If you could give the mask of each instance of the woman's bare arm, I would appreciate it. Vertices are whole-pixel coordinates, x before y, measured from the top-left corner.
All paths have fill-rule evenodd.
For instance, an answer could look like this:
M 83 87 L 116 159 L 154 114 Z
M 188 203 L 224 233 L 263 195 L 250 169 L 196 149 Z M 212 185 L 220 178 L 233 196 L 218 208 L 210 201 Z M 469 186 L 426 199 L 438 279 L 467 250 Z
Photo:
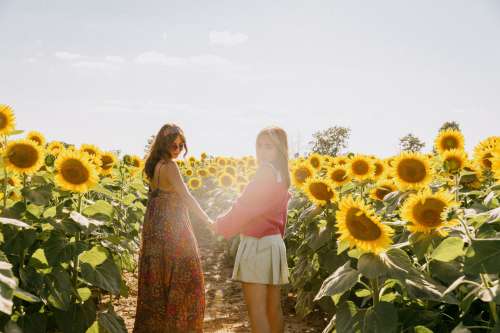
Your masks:
M 204 221 L 211 224 L 213 222 L 208 215 L 204 211 L 196 200 L 189 191 L 181 176 L 179 169 L 177 165 L 174 161 L 168 161 L 165 165 L 166 172 L 164 174 L 167 179 L 168 183 L 171 184 L 175 191 L 179 194 L 182 199 L 186 204 L 191 212 Z

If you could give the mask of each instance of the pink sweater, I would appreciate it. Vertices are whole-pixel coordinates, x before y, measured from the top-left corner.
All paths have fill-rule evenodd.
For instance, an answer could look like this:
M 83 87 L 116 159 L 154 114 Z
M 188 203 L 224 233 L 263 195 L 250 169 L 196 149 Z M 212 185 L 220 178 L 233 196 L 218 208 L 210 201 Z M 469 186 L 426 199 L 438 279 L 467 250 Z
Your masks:
M 253 180 L 248 185 L 229 211 L 222 216 L 218 217 L 215 223 L 216 227 L 216 233 L 222 235 L 227 239 L 240 233 L 249 236 L 260 238 L 269 235 L 280 234 L 284 237 L 284 232 L 287 219 L 288 202 L 291 196 L 285 183 L 276 181 L 272 182 L 259 180 Z

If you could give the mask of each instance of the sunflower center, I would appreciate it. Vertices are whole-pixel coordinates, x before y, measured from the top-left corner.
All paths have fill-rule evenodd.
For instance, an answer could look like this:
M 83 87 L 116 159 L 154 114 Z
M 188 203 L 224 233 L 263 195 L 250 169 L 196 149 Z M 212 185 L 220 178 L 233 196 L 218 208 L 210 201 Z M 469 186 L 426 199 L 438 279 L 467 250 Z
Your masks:
M 352 165 L 352 169 L 355 174 L 360 175 L 365 175 L 369 170 L 369 164 L 364 161 L 355 161 Z
M 376 224 L 368 217 L 367 217 L 363 211 L 357 208 L 351 208 L 348 212 L 346 218 L 346 224 L 348 229 L 351 235 L 358 240 L 369 241 L 377 240 L 382 234 L 380 227 Z
M 318 158 L 312 158 L 311 160 L 311 164 L 314 168 L 318 168 L 320 166 L 320 162 Z
M 196 188 L 197 187 L 199 186 L 199 181 L 197 180 L 193 180 L 191 184 L 192 184 L 192 186 Z
M 76 159 L 69 159 L 64 162 L 61 168 L 61 173 L 65 181 L 69 182 L 69 183 L 77 185 L 85 183 L 89 178 L 90 174 L 89 171 L 82 162 Z
M 453 156 L 451 157 L 450 157 L 445 161 L 449 170 L 449 171 L 454 172 L 460 169 L 462 165 L 462 160 L 454 156 Z
M 378 187 L 375 192 L 375 195 L 378 199 L 382 201 L 386 195 L 392 192 L 392 189 L 391 189 L 387 187 Z
M 490 153 L 486 153 L 483 157 L 482 162 L 485 167 L 489 169 L 493 168 L 492 167 L 492 163 L 490 159 L 491 158 L 494 156 Z
M 10 162 L 14 165 L 19 168 L 29 168 L 36 164 L 39 157 L 38 152 L 32 145 L 24 144 L 20 143 L 13 146 L 8 157 Z
M 96 155 L 96 152 L 92 149 L 87 148 L 83 150 L 85 152 L 91 155 Z
M 328 201 L 332 199 L 333 195 L 333 193 L 330 188 L 325 184 L 320 182 L 316 182 L 311 184 L 309 188 L 311 193 L 316 199 Z
M 4 115 L 6 114 L 0 113 L 0 129 L 4 129 L 8 124 L 8 120 L 6 116 Z
M 347 175 L 345 170 L 339 169 L 340 170 L 336 170 L 331 173 L 331 179 L 336 182 L 341 182 L 345 180 Z
M 379 176 L 382 172 L 383 171 L 383 167 L 380 163 L 376 163 L 375 166 L 375 176 Z
M 453 136 L 447 136 L 449 137 L 445 137 L 442 142 L 443 142 L 443 147 L 448 150 L 456 148 L 458 148 L 459 144 L 458 140 Z
M 41 137 L 40 139 L 38 136 L 34 136 L 29 139 L 33 141 L 34 141 L 38 144 L 41 145 L 42 143 Z
M 295 171 L 295 177 L 299 183 L 301 183 L 305 182 L 306 179 L 311 176 L 311 175 L 310 171 L 304 168 L 301 168 Z
M 103 166 L 101 166 L 103 170 L 108 170 L 112 168 L 113 164 L 113 159 L 108 156 L 105 155 L 101 157 L 102 165 Z
M 417 183 L 423 180 L 427 176 L 425 165 L 420 161 L 416 159 L 412 159 L 408 159 L 402 160 L 399 164 L 397 169 L 399 177 L 403 180 L 407 182 L 413 183 Z
M 442 222 L 440 217 L 442 213 L 446 206 L 444 202 L 438 199 L 434 198 L 428 198 L 424 202 L 420 202 L 414 206 L 413 212 L 417 222 L 422 225 L 429 227 L 435 227 L 439 226 Z

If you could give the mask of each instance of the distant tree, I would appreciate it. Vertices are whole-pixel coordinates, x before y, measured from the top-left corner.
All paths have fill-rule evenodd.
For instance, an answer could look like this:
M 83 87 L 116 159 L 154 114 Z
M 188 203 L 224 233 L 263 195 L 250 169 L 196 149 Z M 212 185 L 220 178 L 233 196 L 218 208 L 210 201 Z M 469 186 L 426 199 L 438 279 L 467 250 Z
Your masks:
M 440 132 L 447 129 L 452 129 L 460 131 L 460 127 L 458 123 L 454 121 L 447 121 L 440 127 L 439 132 Z
M 411 133 L 410 133 L 405 136 L 401 138 L 400 137 L 400 141 L 399 146 L 401 151 L 416 152 L 420 152 L 425 145 L 425 143 Z
M 350 134 L 350 129 L 346 127 L 335 126 L 326 129 L 322 131 L 318 131 L 313 134 L 313 140 L 308 143 L 312 145 L 312 150 L 313 152 L 325 155 L 338 156 L 342 149 L 347 148 L 347 142 L 349 138 Z
M 155 139 L 155 135 L 151 135 L 147 142 L 147 143 L 144 149 L 146 155 L 148 154 L 150 150 L 152 145 L 153 145 Z

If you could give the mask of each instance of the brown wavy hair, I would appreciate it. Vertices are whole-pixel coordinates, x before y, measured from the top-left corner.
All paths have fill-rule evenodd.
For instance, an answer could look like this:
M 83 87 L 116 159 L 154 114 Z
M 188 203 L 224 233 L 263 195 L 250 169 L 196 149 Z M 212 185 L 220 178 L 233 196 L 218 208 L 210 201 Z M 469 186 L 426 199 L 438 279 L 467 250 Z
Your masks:
M 172 159 L 169 149 L 174 141 L 179 137 L 181 138 L 184 144 L 184 158 L 187 154 L 188 150 L 184 133 L 180 127 L 172 123 L 168 123 L 161 127 L 161 128 L 155 137 L 154 141 L 146 158 L 145 166 L 144 171 L 149 180 L 153 179 L 155 167 L 158 161 L 162 159 Z
M 262 129 L 258 134 L 256 140 L 256 147 L 259 140 L 262 136 L 266 136 L 270 138 L 271 142 L 274 144 L 278 151 L 278 155 L 276 160 L 271 162 L 273 165 L 280 173 L 288 187 L 290 186 L 289 156 L 287 134 L 285 130 L 277 126 L 273 126 Z

